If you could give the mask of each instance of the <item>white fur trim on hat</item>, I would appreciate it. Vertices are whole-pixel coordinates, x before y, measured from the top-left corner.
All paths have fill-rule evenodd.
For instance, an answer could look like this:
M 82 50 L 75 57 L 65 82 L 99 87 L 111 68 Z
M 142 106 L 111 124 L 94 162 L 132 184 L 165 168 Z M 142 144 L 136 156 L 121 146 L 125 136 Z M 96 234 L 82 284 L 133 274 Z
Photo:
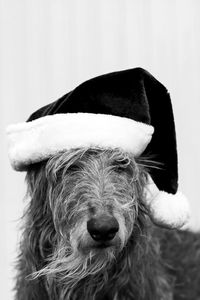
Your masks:
M 58 114 L 42 117 L 33 121 L 11 125 L 7 128 L 8 140 L 8 150 L 11 163 L 14 169 L 21 171 L 26 169 L 28 165 L 47 159 L 51 156 L 62 150 L 66 150 L 74 148 L 83 147 L 119 148 L 132 153 L 136 156 L 139 156 L 145 149 L 151 140 L 154 129 L 152 126 L 126 118 L 110 115 L 86 113 L 69 113 L 65 114 Z
M 144 200 L 149 210 L 149 215 L 152 221 L 156 224 L 160 226 L 173 229 L 180 228 L 188 222 L 191 214 L 190 210 L 190 206 L 188 201 L 186 197 L 179 191 L 175 194 L 171 194 L 163 191 L 160 191 L 149 175 L 147 186 L 145 187 L 145 191 Z

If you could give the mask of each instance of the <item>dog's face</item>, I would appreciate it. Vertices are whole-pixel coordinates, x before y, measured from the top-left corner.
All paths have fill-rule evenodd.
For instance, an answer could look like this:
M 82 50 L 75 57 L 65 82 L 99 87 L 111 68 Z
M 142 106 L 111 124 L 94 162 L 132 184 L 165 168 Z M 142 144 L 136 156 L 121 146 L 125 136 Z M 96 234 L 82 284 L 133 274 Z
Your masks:
M 53 215 L 53 219 L 57 233 L 61 239 L 69 241 L 73 249 L 83 254 L 90 252 L 97 253 L 104 253 L 106 249 L 110 251 L 111 249 L 116 253 L 122 250 L 126 244 L 132 232 L 135 220 L 138 213 L 138 206 L 141 200 L 145 177 L 140 168 L 133 158 L 119 151 L 112 151 L 88 150 L 84 152 L 80 150 L 75 152 L 59 154 L 51 159 L 47 164 L 46 168 L 51 189 L 49 201 Z
M 96 149 L 82 150 L 77 150 L 59 153 L 55 156 L 48 160 L 42 172 L 46 179 L 47 188 L 45 204 L 51 212 L 54 231 L 52 250 L 51 258 L 43 269 L 37 273 L 43 275 L 61 277 L 70 281 L 80 280 L 88 275 L 95 275 L 105 268 L 112 264 L 114 260 L 126 246 L 133 233 L 135 226 L 139 226 L 138 219 L 139 211 L 144 209 L 142 202 L 143 188 L 146 181 L 146 174 L 142 167 L 129 155 L 118 150 L 100 150 Z

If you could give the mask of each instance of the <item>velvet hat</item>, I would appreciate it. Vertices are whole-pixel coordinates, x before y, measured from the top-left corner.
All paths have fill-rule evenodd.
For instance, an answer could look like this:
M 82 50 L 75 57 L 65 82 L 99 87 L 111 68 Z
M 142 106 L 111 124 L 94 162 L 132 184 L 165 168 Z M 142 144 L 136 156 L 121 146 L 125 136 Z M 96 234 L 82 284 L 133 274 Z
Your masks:
M 20 171 L 26 170 L 30 165 L 47 159 L 59 151 L 82 147 L 119 148 L 127 152 L 133 153 L 135 157 L 146 156 L 152 156 L 154 160 L 160 164 L 161 168 L 152 168 L 148 183 L 144 191 L 144 197 L 149 210 L 150 217 L 156 224 L 171 228 L 179 228 L 187 222 L 189 217 L 189 206 L 186 198 L 178 189 L 177 151 L 174 118 L 170 96 L 166 88 L 148 72 L 141 68 L 136 68 L 103 75 L 86 81 L 56 101 L 41 108 L 32 114 L 26 122 L 8 126 L 7 132 L 9 145 L 9 155 L 11 163 L 14 169 Z

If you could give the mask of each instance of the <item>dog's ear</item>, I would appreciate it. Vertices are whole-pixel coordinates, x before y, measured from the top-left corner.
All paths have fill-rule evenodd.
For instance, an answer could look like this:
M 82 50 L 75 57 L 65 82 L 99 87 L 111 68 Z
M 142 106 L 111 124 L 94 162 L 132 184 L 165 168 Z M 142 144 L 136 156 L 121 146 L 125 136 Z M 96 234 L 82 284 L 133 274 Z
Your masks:
M 148 209 L 150 218 L 156 225 L 170 229 L 180 228 L 188 222 L 190 217 L 190 207 L 187 198 L 179 191 L 175 194 L 171 194 L 164 191 L 160 191 L 152 179 L 148 174 L 147 183 L 144 189 L 143 200 L 145 205 Z

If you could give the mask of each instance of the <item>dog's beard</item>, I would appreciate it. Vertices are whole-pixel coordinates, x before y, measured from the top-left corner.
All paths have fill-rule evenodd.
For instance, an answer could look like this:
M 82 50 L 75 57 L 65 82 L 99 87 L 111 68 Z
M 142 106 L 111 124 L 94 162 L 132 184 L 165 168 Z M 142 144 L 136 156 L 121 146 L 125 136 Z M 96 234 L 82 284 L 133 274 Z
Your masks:
M 83 280 L 84 282 L 84 294 L 90 299 L 99 292 L 108 280 L 108 275 L 119 253 L 124 246 L 120 243 L 104 248 L 86 246 L 86 244 L 79 226 L 78 227 L 78 237 L 75 233 L 74 229 L 71 238 L 61 235 L 53 252 L 53 255 L 49 258 L 46 266 L 40 270 L 32 274 L 32 278 L 35 279 L 41 276 L 45 276 L 49 292 L 50 294 L 52 289 L 55 285 L 60 289 L 59 294 L 60 299 L 70 298 L 70 296 L 75 289 L 77 296 L 79 288 L 83 287 Z M 77 238 L 72 238 L 74 234 Z
M 118 257 L 126 245 L 132 232 L 134 223 L 135 215 L 133 218 L 133 212 L 127 206 L 126 217 L 126 221 L 128 221 L 129 225 L 125 224 L 125 218 L 119 213 L 115 213 L 115 217 L 117 218 L 119 225 L 119 230 L 114 240 L 104 244 L 96 242 L 91 238 L 87 230 L 87 214 L 83 214 L 81 218 L 76 218 L 76 222 L 72 221 L 71 223 L 77 226 L 71 225 L 72 229 L 70 230 L 68 226 L 56 218 L 55 223 L 57 241 L 51 255 L 46 261 L 47 263 L 45 267 L 31 275 L 35 279 L 41 276 L 44 276 L 46 282 L 47 290 L 50 295 L 56 287 L 56 294 L 59 295 L 59 300 L 68 299 L 73 295 L 73 299 L 80 299 L 83 292 L 87 300 L 88 299 L 95 299 L 95 295 L 99 292 L 105 289 L 113 268 L 116 264 Z

